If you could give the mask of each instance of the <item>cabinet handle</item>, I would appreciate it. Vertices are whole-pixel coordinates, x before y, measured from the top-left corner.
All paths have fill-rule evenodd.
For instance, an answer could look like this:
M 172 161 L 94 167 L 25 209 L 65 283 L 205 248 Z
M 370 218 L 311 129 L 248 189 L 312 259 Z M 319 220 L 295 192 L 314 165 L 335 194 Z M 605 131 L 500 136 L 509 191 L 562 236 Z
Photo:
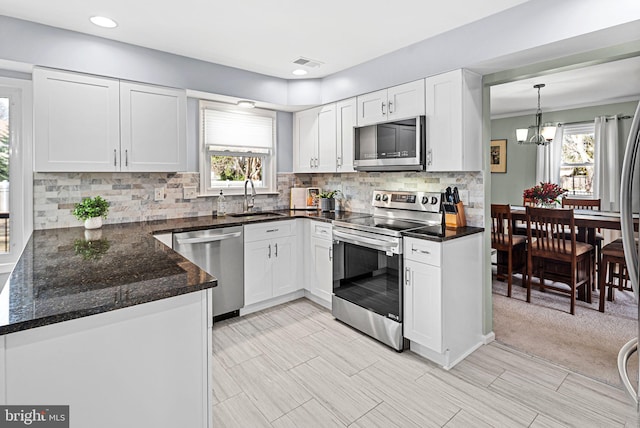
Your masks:
M 118 150 L 114 149 L 114 167 L 118 166 L 117 165 L 117 151 Z
M 405 285 L 409 286 L 411 285 L 410 276 L 411 272 L 409 267 L 405 267 Z
M 313 166 L 313 158 L 310 158 L 309 165 L 311 169 Z
M 280 230 L 277 228 L 273 229 L 270 229 L 266 230 L 267 233 L 276 232 Z
M 427 152 L 427 165 L 432 165 L 432 149 L 429 149 Z
M 276 242 L 275 247 L 275 257 L 278 257 L 278 246 Z
M 388 112 L 389 114 L 393 113 L 392 109 L 392 105 L 393 105 L 392 101 L 388 101 Z
M 339 155 L 336 160 L 337 167 L 341 167 L 342 165 L 341 161 L 341 157 Z
M 125 166 L 129 167 L 128 166 L 128 149 L 125 149 Z
M 268 247 L 268 258 L 271 258 L 271 244 L 269 244 Z
M 383 115 L 387 114 L 385 112 L 385 107 L 386 103 L 384 101 L 381 106 L 381 111 L 382 115 Z
M 332 261 L 333 256 L 332 253 L 332 247 L 330 247 L 329 250 L 329 261 Z
M 412 248 L 412 252 L 418 252 L 422 254 L 430 255 L 431 253 L 429 251 L 417 249 L 418 248 Z
M 315 166 L 316 168 L 319 167 L 319 159 L 317 158 L 315 158 Z

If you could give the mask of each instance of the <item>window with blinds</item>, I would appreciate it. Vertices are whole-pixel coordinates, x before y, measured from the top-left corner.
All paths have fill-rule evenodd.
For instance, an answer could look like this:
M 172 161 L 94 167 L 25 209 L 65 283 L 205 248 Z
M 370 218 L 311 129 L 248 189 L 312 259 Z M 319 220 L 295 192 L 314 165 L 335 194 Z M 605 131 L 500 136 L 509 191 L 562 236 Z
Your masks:
M 569 195 L 582 195 L 589 196 L 593 195 L 594 156 L 595 152 L 595 134 L 593 122 L 563 125 L 563 133 L 560 174 L 561 180 L 561 186 L 569 191 Z
M 238 193 L 247 179 L 251 179 L 256 189 L 266 191 L 272 191 L 275 180 L 275 112 L 259 109 L 248 110 L 218 103 L 200 101 L 201 119 L 201 133 L 202 161 L 201 172 L 201 192 L 207 194 L 217 194 L 221 188 L 225 193 Z

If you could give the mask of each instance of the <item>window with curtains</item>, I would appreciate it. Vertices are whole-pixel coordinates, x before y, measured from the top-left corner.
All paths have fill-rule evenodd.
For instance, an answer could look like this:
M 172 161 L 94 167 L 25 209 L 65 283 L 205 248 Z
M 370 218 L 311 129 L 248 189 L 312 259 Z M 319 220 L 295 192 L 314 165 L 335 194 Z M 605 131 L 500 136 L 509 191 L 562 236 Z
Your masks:
M 201 194 L 218 194 L 221 188 L 226 194 L 243 193 L 246 178 L 252 180 L 257 191 L 272 192 L 275 181 L 275 112 L 261 109 L 244 109 L 219 103 L 200 101 L 201 123 L 201 166 L 200 170 L 201 182 Z
M 568 124 L 562 126 L 562 143 L 560 173 L 561 186 L 569 191 L 569 195 L 593 196 L 594 182 L 593 184 L 594 172 L 595 136 L 593 123 L 582 123 L 578 124 Z

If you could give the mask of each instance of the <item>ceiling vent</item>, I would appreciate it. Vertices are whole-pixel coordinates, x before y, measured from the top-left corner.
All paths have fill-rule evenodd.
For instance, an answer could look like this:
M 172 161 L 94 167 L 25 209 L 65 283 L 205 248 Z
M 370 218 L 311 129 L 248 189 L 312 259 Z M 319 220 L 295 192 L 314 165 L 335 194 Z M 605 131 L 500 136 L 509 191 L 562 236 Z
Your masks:
M 295 64 L 300 65 L 311 68 L 315 68 L 320 67 L 323 63 L 319 61 L 306 58 L 302 57 L 301 57 L 292 62 Z

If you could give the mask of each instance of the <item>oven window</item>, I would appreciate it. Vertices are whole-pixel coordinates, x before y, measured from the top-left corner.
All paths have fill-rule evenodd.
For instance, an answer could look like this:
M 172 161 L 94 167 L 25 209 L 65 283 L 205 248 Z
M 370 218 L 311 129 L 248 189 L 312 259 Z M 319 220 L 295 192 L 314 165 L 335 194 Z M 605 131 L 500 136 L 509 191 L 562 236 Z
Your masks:
M 388 257 L 385 252 L 347 243 L 341 243 L 335 250 L 336 261 L 342 264 L 339 274 L 334 270 L 334 287 L 333 291 L 336 296 L 386 317 L 401 322 L 401 300 L 400 296 L 401 274 L 401 257 L 396 254 Z

